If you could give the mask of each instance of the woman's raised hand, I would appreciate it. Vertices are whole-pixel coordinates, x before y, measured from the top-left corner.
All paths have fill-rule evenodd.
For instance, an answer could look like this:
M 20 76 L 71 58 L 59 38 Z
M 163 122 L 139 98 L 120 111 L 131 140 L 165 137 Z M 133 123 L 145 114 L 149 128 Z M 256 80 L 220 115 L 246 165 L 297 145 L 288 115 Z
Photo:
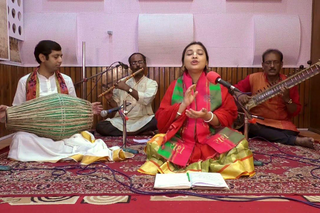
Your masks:
M 193 102 L 198 93 L 198 91 L 195 91 L 196 85 L 197 84 L 194 84 L 192 85 L 186 90 L 182 104 L 183 103 L 186 107 L 188 106 Z

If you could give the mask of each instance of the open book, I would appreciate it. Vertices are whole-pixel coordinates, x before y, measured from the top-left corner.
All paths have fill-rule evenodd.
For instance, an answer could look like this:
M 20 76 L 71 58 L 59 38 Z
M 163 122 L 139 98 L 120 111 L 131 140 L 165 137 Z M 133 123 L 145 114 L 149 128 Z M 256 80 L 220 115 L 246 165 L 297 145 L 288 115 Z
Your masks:
M 213 189 L 224 190 L 229 189 L 228 185 L 227 184 L 220 173 L 195 172 L 192 172 L 188 173 L 183 173 L 161 174 L 156 174 L 154 186 L 155 189 L 191 189 L 189 188 L 196 189 Z

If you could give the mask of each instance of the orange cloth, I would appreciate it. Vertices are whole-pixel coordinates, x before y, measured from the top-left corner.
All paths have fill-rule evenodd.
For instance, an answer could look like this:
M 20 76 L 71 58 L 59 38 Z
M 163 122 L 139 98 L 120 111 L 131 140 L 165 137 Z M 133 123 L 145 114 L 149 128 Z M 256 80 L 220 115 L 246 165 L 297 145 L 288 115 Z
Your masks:
M 290 98 L 292 99 L 293 103 L 297 104 L 297 109 L 292 115 L 288 111 L 285 103 L 280 95 L 273 97 L 251 109 L 250 112 L 254 115 L 260 116 L 265 118 L 265 120 L 256 119 L 258 120 L 256 122 L 263 125 L 285 130 L 298 131 L 296 127 L 292 122 L 292 118 L 300 112 L 302 107 L 301 107 L 299 95 L 297 86 L 290 89 Z M 262 91 L 268 88 L 269 83 L 266 76 L 263 72 L 260 72 L 249 75 L 246 78 L 234 86 L 243 92 L 251 92 L 253 96 L 259 93 L 258 91 Z M 280 74 L 281 81 L 285 80 L 287 76 Z

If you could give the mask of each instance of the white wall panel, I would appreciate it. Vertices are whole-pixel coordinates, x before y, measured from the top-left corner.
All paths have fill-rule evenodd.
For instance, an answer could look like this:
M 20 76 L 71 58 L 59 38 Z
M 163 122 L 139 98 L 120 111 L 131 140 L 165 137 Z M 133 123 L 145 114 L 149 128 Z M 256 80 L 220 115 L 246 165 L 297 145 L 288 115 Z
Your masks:
M 261 57 L 264 51 L 270 48 L 279 49 L 283 53 L 284 57 L 284 65 L 297 65 L 300 52 L 301 40 L 301 31 L 300 20 L 297 15 L 257 15 L 253 17 L 254 21 L 254 56 L 253 65 L 261 64 L 262 60 Z
M 30 13 L 25 15 L 25 41 L 21 44 L 22 62 L 25 66 L 33 66 L 37 63 L 33 54 L 35 46 L 37 45 L 40 40 L 53 40 L 57 42 L 62 46 L 63 58 L 63 62 L 62 66 L 74 65 L 78 65 L 78 56 L 77 51 L 78 47 L 77 38 L 77 18 L 76 14 L 70 13 L 47 13 L 43 14 L 39 13 Z M 81 57 L 79 62 L 81 63 Z
M 181 63 L 181 55 L 184 48 L 188 44 L 194 40 L 193 21 L 193 14 L 143 14 L 139 16 L 139 28 L 138 41 L 139 51 L 147 56 L 149 66 L 176 66 Z

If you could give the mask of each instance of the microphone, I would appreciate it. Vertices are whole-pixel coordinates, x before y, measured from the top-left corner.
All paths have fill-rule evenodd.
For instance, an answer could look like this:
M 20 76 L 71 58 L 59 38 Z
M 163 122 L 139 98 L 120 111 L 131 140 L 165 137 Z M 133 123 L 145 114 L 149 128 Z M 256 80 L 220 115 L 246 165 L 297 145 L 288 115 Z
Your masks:
M 124 107 L 122 106 L 114 108 L 107 110 L 102 110 L 100 113 L 100 114 L 102 117 L 106 117 L 109 113 L 113 113 L 112 112 L 120 110 L 120 109 Z
M 218 83 L 222 85 L 232 91 L 235 91 L 240 92 L 240 90 L 235 87 L 228 82 L 225 81 L 221 79 L 220 75 L 215 72 L 212 71 L 207 73 L 207 78 L 210 82 L 214 84 Z
M 9 166 L 4 166 L 0 165 L 0 171 L 10 171 L 12 168 Z
M 118 62 L 119 64 L 122 68 L 127 69 L 129 68 L 129 66 L 119 61 Z
M 122 105 L 118 107 L 117 107 L 107 110 L 102 110 L 100 113 L 101 117 L 105 117 L 110 113 L 114 112 L 115 111 L 121 110 L 123 107 L 123 105 Z M 131 103 L 127 103 L 126 106 L 132 105 L 131 104 Z
M 254 160 L 254 166 L 263 166 L 265 164 L 261 161 Z

